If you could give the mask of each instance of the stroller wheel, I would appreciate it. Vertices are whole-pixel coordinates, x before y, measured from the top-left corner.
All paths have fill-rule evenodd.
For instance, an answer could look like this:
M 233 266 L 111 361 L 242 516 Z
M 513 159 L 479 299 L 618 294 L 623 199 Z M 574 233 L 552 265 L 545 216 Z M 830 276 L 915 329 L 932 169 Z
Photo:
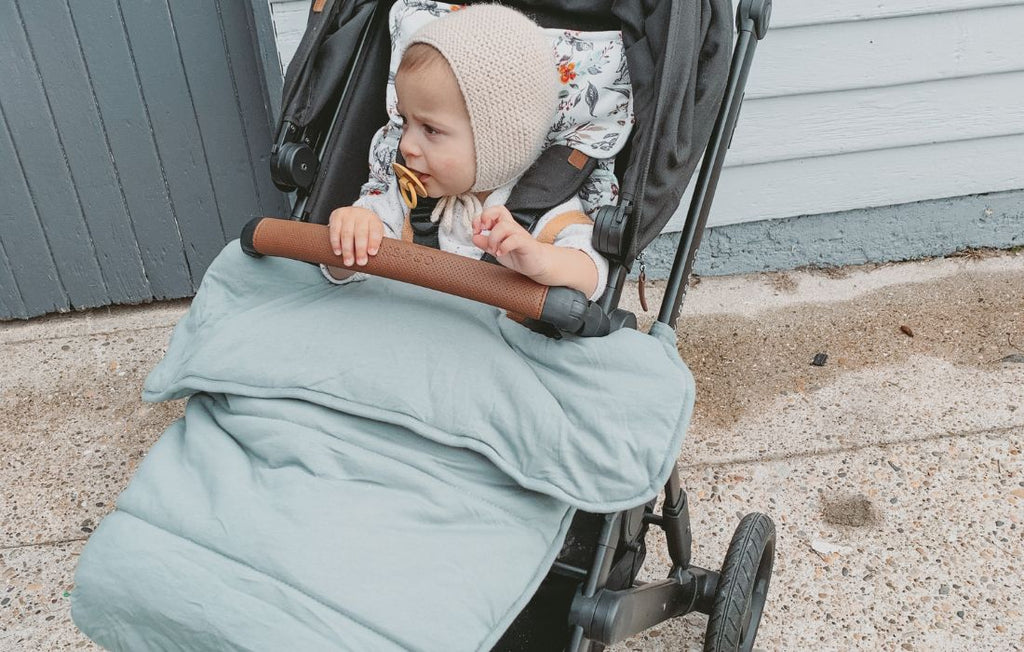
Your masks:
M 773 564 L 776 537 L 774 523 L 770 517 L 762 513 L 751 513 L 743 517 L 733 536 L 727 552 L 709 619 L 705 639 L 704 652 L 750 652 L 759 626 L 768 590 Z

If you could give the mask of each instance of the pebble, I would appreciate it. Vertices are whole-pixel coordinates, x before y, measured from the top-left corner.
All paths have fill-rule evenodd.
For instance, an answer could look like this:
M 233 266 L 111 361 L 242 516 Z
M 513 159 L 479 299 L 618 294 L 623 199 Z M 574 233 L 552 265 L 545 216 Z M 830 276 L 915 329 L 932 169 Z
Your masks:
M 948 595 L 950 592 L 950 586 L 946 584 L 942 584 L 939 589 L 939 594 L 942 595 Z

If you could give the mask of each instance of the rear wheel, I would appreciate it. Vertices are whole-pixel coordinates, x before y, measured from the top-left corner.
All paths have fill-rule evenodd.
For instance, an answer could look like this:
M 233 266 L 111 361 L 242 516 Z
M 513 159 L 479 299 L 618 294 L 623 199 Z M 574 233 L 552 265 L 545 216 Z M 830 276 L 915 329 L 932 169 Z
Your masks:
M 761 513 L 752 513 L 744 516 L 734 534 L 727 552 L 708 623 L 704 648 L 705 652 L 750 652 L 758 629 L 768 590 L 773 563 L 776 537 L 774 524 L 771 518 Z

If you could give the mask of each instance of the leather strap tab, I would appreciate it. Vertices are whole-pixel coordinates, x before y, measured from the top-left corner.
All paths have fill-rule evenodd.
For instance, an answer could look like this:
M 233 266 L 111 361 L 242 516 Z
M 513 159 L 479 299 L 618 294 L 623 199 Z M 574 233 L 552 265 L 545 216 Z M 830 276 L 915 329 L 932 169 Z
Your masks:
M 574 149 L 567 159 L 569 164 L 578 170 L 582 170 L 589 161 L 589 157 L 582 152 Z

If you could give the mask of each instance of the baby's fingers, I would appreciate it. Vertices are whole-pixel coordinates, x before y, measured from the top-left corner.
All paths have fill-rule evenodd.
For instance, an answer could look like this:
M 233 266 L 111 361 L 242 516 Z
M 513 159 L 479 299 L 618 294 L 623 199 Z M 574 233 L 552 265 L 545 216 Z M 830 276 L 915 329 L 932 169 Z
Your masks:
M 341 247 L 341 253 L 343 260 L 343 264 L 350 267 L 354 262 L 354 235 L 355 225 L 352 219 L 343 220 L 341 227 L 340 241 Z
M 358 265 L 365 265 L 367 261 L 367 251 L 369 239 L 369 224 L 367 220 L 361 219 L 356 222 L 353 231 L 353 242 L 355 259 Z
M 504 240 L 514 233 L 513 227 L 507 223 L 497 223 L 491 228 L 487 238 L 487 246 L 484 248 L 491 254 L 497 256 L 497 252 L 499 247 Z
M 480 233 L 481 231 L 493 229 L 495 225 L 499 221 L 500 213 L 495 210 L 497 207 L 492 207 L 487 209 L 476 218 L 473 219 L 474 233 Z
M 532 237 L 524 232 L 514 231 L 504 238 L 497 247 L 494 255 L 497 257 L 505 256 L 523 247 Z
M 373 220 L 370 225 L 369 234 L 369 240 L 367 252 L 370 256 L 374 256 L 378 252 L 384 236 L 383 229 L 383 223 L 379 220 Z
M 341 255 L 342 251 L 340 242 L 341 226 L 341 219 L 331 219 L 329 223 L 329 231 L 328 233 L 330 246 L 333 252 L 336 256 Z

